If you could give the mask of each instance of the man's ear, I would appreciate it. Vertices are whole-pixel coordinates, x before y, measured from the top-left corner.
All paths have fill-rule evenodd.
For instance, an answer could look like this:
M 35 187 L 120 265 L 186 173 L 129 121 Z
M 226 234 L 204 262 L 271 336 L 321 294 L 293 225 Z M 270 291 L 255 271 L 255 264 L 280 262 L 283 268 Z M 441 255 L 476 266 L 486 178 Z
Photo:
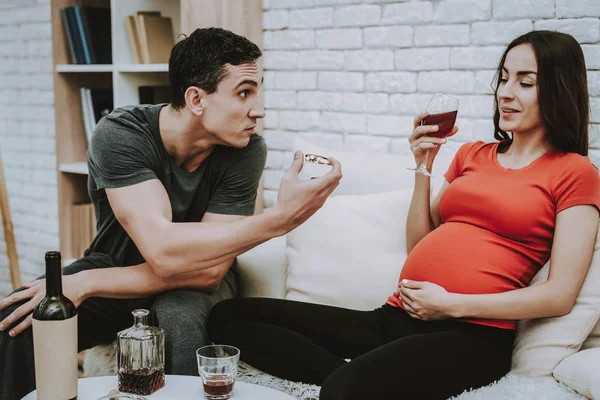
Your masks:
M 200 116 L 203 115 L 205 108 L 205 100 L 206 94 L 203 90 L 199 88 L 194 86 L 190 86 L 186 91 L 184 96 L 186 104 L 191 111 L 196 115 Z

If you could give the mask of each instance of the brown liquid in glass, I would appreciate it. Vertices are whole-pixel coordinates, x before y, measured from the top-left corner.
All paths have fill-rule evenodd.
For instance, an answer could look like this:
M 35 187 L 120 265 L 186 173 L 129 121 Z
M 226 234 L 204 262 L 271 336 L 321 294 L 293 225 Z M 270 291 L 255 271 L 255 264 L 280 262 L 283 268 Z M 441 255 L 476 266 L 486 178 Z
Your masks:
M 118 378 L 119 387 L 117 388 L 122 392 L 143 395 L 148 395 L 156 391 L 165 386 L 165 379 L 164 368 L 153 370 L 149 368 L 141 368 L 141 369 L 130 371 L 119 371 Z

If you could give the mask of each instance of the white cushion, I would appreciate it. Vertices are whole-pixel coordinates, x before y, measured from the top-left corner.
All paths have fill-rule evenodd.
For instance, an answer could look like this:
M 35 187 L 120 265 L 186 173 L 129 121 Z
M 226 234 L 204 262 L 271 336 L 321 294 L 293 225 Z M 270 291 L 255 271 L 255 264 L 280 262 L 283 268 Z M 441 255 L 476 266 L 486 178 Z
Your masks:
M 294 141 L 294 149 L 301 150 L 305 153 L 313 153 L 324 156 L 331 156 L 337 159 L 342 165 L 343 178 L 332 196 L 343 195 L 357 195 L 378 193 L 406 189 L 412 189 L 414 185 L 414 173 L 406 168 L 415 166 L 414 156 L 410 153 L 408 140 L 406 138 L 406 152 L 399 154 L 376 154 L 365 152 L 350 152 L 325 148 L 298 136 Z M 437 193 L 444 180 L 444 174 L 447 170 L 454 155 L 462 143 L 449 142 L 440 150 L 434 162 L 433 173 L 434 177 L 431 182 L 432 193 Z
M 590 333 L 587 338 L 584 342 L 581 349 L 583 350 L 588 349 L 596 348 L 600 348 L 600 319 L 599 321 Z
M 307 221 L 293 231 L 287 234 L 288 273 L 287 278 L 287 299 L 338 306 L 352 309 L 365 310 L 373 309 L 384 304 L 386 300 L 397 288 L 398 277 L 406 257 L 406 218 L 412 195 L 412 189 L 377 194 L 340 196 L 328 199 L 324 206 Z
M 263 297 L 284 298 L 286 291 L 285 287 L 287 264 L 285 252 L 285 247 L 286 239 L 282 236 L 270 240 L 254 248 L 238 257 L 239 283 L 239 295 L 242 297 Z
M 519 321 L 517 327 L 517 334 L 513 351 L 512 362 L 512 372 L 523 376 L 534 377 L 550 376 L 555 368 L 562 360 L 578 351 L 600 318 L 600 231 L 597 237 L 591 264 L 585 280 L 571 312 L 565 316 L 549 318 L 534 319 Z M 547 280 L 550 265 L 546 264 L 534 277 L 530 285 Z
M 553 376 L 559 381 L 563 383 L 579 393 L 592 399 L 600 400 L 600 348 L 581 351 L 564 359 L 553 372 Z

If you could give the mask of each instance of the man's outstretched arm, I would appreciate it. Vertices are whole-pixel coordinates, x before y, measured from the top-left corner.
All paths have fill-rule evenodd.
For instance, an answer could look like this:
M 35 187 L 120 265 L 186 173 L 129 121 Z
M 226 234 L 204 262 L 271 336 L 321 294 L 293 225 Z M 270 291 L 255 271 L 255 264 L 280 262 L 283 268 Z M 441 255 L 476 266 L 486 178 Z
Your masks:
M 274 237 L 283 235 L 301 224 L 318 210 L 337 186 L 341 177 L 341 164 L 332 158 L 333 168 L 329 173 L 321 178 L 304 181 L 298 180 L 297 176 L 302 166 L 302 152 L 297 152 L 293 164 L 284 177 L 281 183 L 276 207 L 262 214 L 228 222 L 172 223 L 171 207 L 167 193 L 161 183 L 157 179 L 126 187 L 105 190 L 116 217 L 132 239 L 143 256 L 158 276 L 165 278 L 185 272 L 196 271 L 222 264 L 244 252 Z

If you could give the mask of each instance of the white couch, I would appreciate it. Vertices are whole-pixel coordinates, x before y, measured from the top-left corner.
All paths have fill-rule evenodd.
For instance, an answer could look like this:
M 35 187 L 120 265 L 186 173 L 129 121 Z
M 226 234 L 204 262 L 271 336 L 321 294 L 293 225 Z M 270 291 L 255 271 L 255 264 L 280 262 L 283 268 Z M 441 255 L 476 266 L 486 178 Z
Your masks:
M 329 151 L 299 139 L 294 146 L 304 151 L 337 157 L 342 163 L 344 176 L 340 185 L 322 209 L 304 224 L 284 237 L 272 239 L 239 257 L 241 296 L 284 298 L 328 304 L 358 309 L 370 309 L 382 305 L 397 285 L 397 279 L 406 255 L 405 240 L 405 222 L 415 175 L 405 168 L 415 164 L 411 154 L 373 155 Z M 600 399 L 600 314 L 600 241 L 598 239 L 591 267 L 575 307 L 568 316 L 519 322 L 511 373 L 497 383 L 478 390 L 461 394 L 459 400 L 522 399 L 567 400 L 584 399 L 573 390 L 591 398 Z M 114 346 L 101 346 L 87 352 L 84 367 L 86 376 L 114 374 Z M 302 399 L 312 398 L 317 388 L 278 382 L 277 379 L 261 377 L 256 371 L 246 372 L 245 380 L 277 387 Z M 442 148 L 434 164 L 432 192 L 436 193 L 443 181 L 443 175 L 460 144 L 451 142 Z M 547 278 L 547 265 L 534 278 L 533 283 Z
M 414 174 L 405 168 L 414 165 L 413 155 L 368 155 L 329 151 L 299 139 L 295 146 L 305 151 L 337 157 L 341 161 L 344 176 L 340 185 L 322 209 L 303 225 L 285 236 L 271 240 L 239 257 L 242 296 L 284 298 L 367 310 L 382 305 L 396 287 L 398 275 L 406 254 L 404 225 L 414 182 Z M 513 368 L 510 374 L 497 384 L 463 395 L 460 399 L 527 398 L 561 399 L 580 398 L 573 390 L 591 398 L 600 399 L 600 307 L 600 239 L 597 244 L 592 267 L 573 311 L 566 317 L 520 321 L 513 356 Z M 438 154 L 433 171 L 436 178 L 432 180 L 432 192 L 436 194 L 443 181 L 443 174 L 461 143 L 448 143 Z M 535 277 L 532 283 L 547 279 L 547 264 Z

